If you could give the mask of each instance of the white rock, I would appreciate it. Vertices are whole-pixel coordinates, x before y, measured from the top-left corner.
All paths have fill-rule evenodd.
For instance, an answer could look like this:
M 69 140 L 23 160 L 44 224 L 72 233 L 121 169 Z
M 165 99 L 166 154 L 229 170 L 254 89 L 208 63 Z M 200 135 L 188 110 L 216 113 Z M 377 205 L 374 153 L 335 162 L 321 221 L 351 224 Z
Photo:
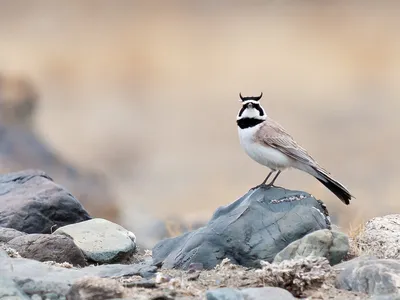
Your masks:
M 72 238 L 77 246 L 78 246 L 89 260 L 101 263 L 107 263 L 118 262 L 127 258 L 133 253 L 136 247 L 136 238 L 134 234 L 121 226 L 112 222 L 99 218 L 65 226 L 56 230 L 53 234 L 59 234 L 66 235 Z
M 393 214 L 381 217 L 377 217 L 370 220 L 366 223 L 363 229 L 353 240 L 358 251 L 362 254 L 374 255 L 379 258 L 389 258 L 398 259 L 400 256 L 400 214 Z

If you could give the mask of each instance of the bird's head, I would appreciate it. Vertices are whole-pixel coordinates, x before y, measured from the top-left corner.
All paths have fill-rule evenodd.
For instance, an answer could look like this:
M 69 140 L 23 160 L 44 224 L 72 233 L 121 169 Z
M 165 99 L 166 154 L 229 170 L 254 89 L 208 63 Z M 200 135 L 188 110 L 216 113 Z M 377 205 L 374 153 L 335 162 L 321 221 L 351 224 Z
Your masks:
M 242 106 L 237 116 L 237 120 L 246 119 L 251 119 L 264 120 L 266 119 L 266 115 L 264 110 L 260 104 L 260 100 L 263 94 L 262 92 L 259 96 L 243 97 L 240 92 L 240 94 L 239 94 L 242 104 Z

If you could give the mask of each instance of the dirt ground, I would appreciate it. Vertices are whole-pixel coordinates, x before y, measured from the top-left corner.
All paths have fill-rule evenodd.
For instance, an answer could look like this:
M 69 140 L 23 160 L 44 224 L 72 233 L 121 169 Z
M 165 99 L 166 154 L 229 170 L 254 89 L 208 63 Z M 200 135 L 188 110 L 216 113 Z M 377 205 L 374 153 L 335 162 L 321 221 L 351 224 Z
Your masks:
M 229 263 L 222 264 L 211 270 L 192 270 L 186 271 L 161 269 L 154 280 L 147 281 L 138 276 L 131 277 L 117 280 L 125 287 L 124 298 L 135 299 L 205 299 L 205 294 L 207 290 L 228 287 L 237 289 L 271 286 L 279 286 L 289 290 L 292 288 L 283 281 L 273 283 L 268 278 L 261 275 L 260 270 L 234 265 Z M 300 299 L 317 299 L 324 300 L 328 299 L 349 300 L 359 300 L 368 299 L 368 295 L 336 289 L 334 286 L 335 273 L 332 269 L 332 276 L 327 276 L 325 281 L 321 284 L 311 284 L 312 287 L 306 289 L 299 294 L 296 290 L 291 291 L 294 295 Z

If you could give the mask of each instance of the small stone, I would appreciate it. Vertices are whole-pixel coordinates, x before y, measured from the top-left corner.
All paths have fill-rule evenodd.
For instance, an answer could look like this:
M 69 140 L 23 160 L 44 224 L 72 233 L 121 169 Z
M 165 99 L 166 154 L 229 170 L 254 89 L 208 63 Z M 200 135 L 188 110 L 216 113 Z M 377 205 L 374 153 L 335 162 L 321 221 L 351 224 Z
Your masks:
M 188 273 L 191 273 L 196 271 L 200 271 L 204 269 L 204 267 L 202 263 L 191 263 L 189 266 Z
M 82 300 L 101 300 L 117 298 L 122 298 L 124 291 L 124 287 L 115 280 L 111 279 L 103 278 L 90 277 L 81 279 L 74 283 L 71 288 L 68 292 L 66 296 L 68 300 L 73 300 L 77 299 Z
M 221 289 L 216 289 L 207 291 L 206 294 L 206 299 L 209 300 L 245 300 L 244 296 L 238 291 L 232 288 L 219 288 Z
M 300 257 L 314 256 L 315 257 L 324 257 L 328 259 L 331 265 L 339 263 L 347 255 L 349 248 L 349 241 L 347 236 L 342 233 L 325 229 L 323 230 L 319 230 L 308 234 L 302 238 L 293 242 L 277 254 L 273 261 L 276 263 L 282 262 L 284 260 L 288 260 Z
M 244 299 L 249 300 L 258 300 L 271 299 L 288 300 L 292 300 L 296 299 L 291 293 L 284 289 L 277 287 L 264 287 L 262 288 L 250 288 L 241 290 L 241 293 L 244 297 Z
M 81 249 L 86 257 L 91 261 L 102 263 L 112 263 L 124 261 L 132 255 L 136 248 L 136 238 L 134 234 L 119 225 L 106 220 L 98 218 L 62 227 L 56 230 L 53 234 L 56 235 L 65 235 L 72 238 L 77 246 Z
M 198 279 L 200 275 L 200 272 L 196 271 L 196 273 L 192 273 L 187 277 L 188 281 L 194 281 Z
M 7 243 L 7 246 L 16 250 L 22 257 L 29 258 L 44 262 L 45 261 L 53 261 L 60 263 L 68 262 L 76 266 L 85 266 L 86 264 L 85 258 L 81 250 L 74 244 L 73 240 L 66 236 L 42 234 L 30 234 L 17 237 Z
M 296 299 L 291 293 L 281 288 L 275 287 L 264 287 L 260 288 L 249 288 L 241 290 L 237 290 L 232 288 L 223 288 L 212 290 L 206 291 L 206 299 L 209 300 L 258 300 L 271 299 L 288 300 L 292 300 Z
M 156 275 L 155 283 L 156 282 L 158 284 L 168 282 L 172 279 L 170 277 L 163 274 L 159 272 Z

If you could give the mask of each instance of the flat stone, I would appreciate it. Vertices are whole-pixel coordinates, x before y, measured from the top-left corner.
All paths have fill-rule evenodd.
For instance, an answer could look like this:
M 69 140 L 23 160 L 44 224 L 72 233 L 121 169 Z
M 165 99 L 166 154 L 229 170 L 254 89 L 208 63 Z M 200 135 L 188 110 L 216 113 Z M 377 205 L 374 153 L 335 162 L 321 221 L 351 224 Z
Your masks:
M 249 288 L 241 290 L 242 295 L 244 295 L 244 299 L 249 300 L 258 300 L 271 299 L 288 300 L 292 300 L 297 299 L 291 293 L 284 289 L 277 287 L 264 287 L 262 288 Z
M 12 228 L 25 233 L 50 233 L 59 227 L 79 222 L 90 219 L 89 215 L 78 201 L 65 189 L 61 186 L 57 184 L 44 172 L 37 170 L 27 170 L 18 172 L 0 175 L 0 227 Z
M 98 218 L 70 225 L 57 229 L 54 233 L 54 235 L 64 235 L 73 239 L 75 243 L 83 252 L 88 259 L 95 262 L 102 263 L 120 262 L 130 257 L 136 248 L 136 238 L 134 234 L 119 225 L 106 220 Z
M 232 288 L 219 288 L 221 289 L 210 290 L 206 292 L 206 299 L 209 300 L 245 300 L 244 296 L 237 290 Z
M 275 287 L 264 287 L 262 288 L 249 288 L 240 290 L 231 288 L 223 288 L 212 290 L 206 291 L 206 299 L 209 300 L 258 300 L 271 299 L 288 300 L 292 300 L 297 299 L 289 292 L 281 288 Z
M 395 293 L 397 294 L 380 295 L 376 295 L 372 296 L 369 300 L 400 300 L 400 294 L 399 294 Z
M 85 277 L 99 277 L 103 278 L 129 276 L 138 275 L 147 278 L 154 276 L 157 268 L 147 263 L 141 263 L 129 265 L 115 264 L 109 265 L 91 266 L 79 269 L 75 268 L 64 268 L 47 264 L 34 260 L 23 258 L 12 258 L 0 256 L 0 273 L 2 278 L 7 278 L 14 281 L 22 291 L 29 295 L 37 294 L 41 295 L 53 293 L 59 296 L 65 296 L 76 281 Z
M 22 257 L 34 259 L 40 261 L 54 261 L 60 263 L 67 262 L 76 266 L 80 266 L 82 267 L 86 265 L 86 260 L 81 250 L 77 247 L 72 239 L 68 237 L 59 235 L 39 234 L 30 234 L 28 235 L 20 236 L 13 239 L 7 243 L 7 246 L 16 250 Z
M 272 262 L 277 253 L 294 241 L 300 239 L 310 232 L 330 228 L 330 220 L 325 206 L 309 194 L 304 192 L 288 190 L 277 187 L 266 188 L 260 187 L 251 190 L 245 195 L 236 201 L 226 206 L 218 208 L 212 218 L 205 226 L 177 237 L 162 240 L 152 250 L 154 264 L 161 264 L 165 268 L 172 268 L 187 269 L 194 263 L 202 264 L 205 269 L 212 269 L 225 258 L 229 258 L 232 263 L 250 267 L 258 267 L 260 260 Z
M 274 259 L 274 263 L 278 263 L 284 260 L 293 259 L 299 257 L 305 257 L 309 256 L 324 257 L 328 259 L 331 265 L 341 262 L 348 252 L 349 248 L 349 241 L 347 236 L 340 232 L 325 229 L 313 232 L 296 241 L 293 242 L 277 254 Z
M 342 289 L 350 291 L 367 293 L 373 295 L 381 295 L 398 294 L 400 285 L 400 261 L 392 259 L 379 259 L 375 257 L 367 256 L 362 256 L 340 264 L 336 265 L 334 269 L 341 270 L 336 279 L 336 287 Z

